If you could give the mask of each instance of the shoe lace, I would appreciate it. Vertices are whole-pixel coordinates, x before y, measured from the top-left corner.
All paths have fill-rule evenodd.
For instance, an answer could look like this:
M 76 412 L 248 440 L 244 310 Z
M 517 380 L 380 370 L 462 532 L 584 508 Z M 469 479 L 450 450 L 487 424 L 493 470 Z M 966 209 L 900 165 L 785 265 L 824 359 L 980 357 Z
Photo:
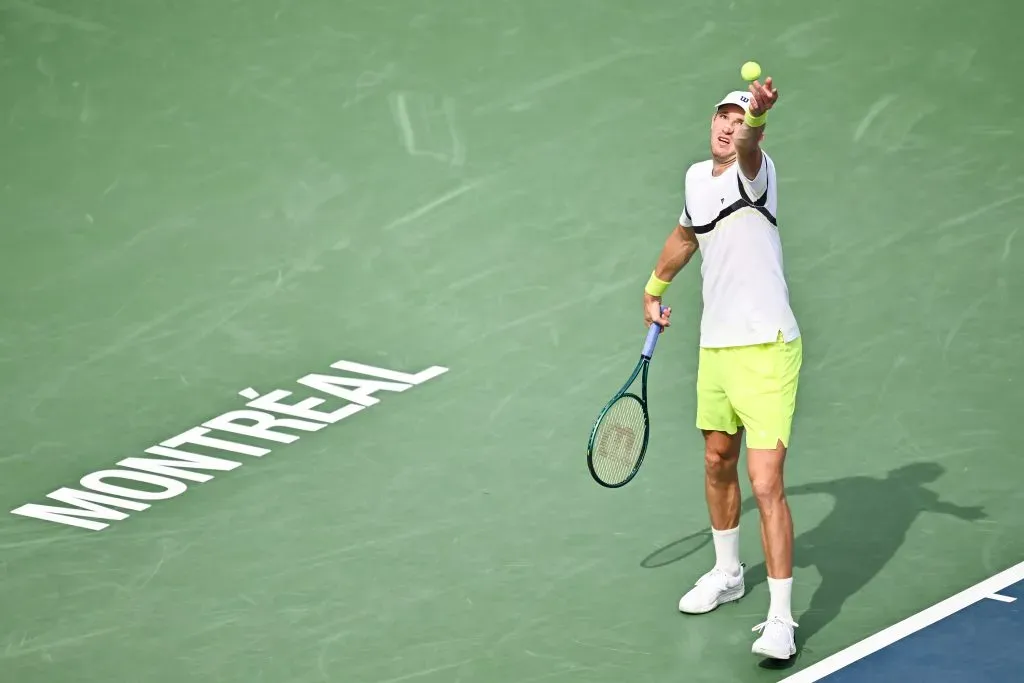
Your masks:
M 729 579 L 734 579 L 737 575 L 730 574 L 723 569 L 716 567 L 711 570 L 699 578 L 696 585 L 716 580 L 722 583 L 727 583 Z
M 770 616 L 767 620 L 753 627 L 751 631 L 762 633 L 768 626 L 772 625 L 787 626 L 797 628 L 799 625 L 792 620 L 779 616 Z

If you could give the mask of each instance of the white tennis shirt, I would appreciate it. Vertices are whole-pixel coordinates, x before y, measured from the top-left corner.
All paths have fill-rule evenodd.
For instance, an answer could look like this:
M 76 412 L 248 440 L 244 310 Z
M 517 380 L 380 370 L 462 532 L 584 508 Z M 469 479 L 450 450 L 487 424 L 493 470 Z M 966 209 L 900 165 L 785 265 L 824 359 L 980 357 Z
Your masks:
M 712 176 L 713 161 L 708 160 L 691 165 L 685 176 L 684 209 L 678 222 L 696 233 L 702 260 L 701 268 L 703 308 L 700 335 L 700 346 L 710 348 L 752 345 L 776 341 L 780 333 L 786 342 L 801 336 L 790 304 L 788 286 L 784 274 L 782 245 L 776 222 L 777 200 L 775 167 L 770 157 L 762 152 L 762 165 L 756 178 L 748 182 L 736 161 L 719 176 Z

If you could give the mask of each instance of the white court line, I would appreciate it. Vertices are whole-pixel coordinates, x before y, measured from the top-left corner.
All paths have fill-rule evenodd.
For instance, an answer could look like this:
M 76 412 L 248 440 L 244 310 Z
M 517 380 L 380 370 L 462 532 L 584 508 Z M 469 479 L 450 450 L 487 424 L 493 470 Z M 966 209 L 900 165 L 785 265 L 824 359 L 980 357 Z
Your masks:
M 893 643 L 933 624 L 1007 587 L 1024 579 L 1024 561 L 1014 566 L 890 627 L 883 630 L 784 679 L 778 683 L 813 683 Z
M 1016 598 L 1011 596 L 1005 596 L 998 593 L 986 596 L 989 600 L 990 599 L 1006 603 L 1011 603 L 1016 601 Z

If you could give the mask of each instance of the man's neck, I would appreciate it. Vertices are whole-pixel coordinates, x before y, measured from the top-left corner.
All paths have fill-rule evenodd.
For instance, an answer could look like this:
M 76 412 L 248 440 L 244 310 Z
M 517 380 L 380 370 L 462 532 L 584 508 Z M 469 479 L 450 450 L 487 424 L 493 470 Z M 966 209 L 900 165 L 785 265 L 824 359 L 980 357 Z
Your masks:
M 732 165 L 736 161 L 737 157 L 735 152 L 725 157 L 719 157 L 712 155 L 713 166 L 712 171 L 712 176 L 719 176 Z

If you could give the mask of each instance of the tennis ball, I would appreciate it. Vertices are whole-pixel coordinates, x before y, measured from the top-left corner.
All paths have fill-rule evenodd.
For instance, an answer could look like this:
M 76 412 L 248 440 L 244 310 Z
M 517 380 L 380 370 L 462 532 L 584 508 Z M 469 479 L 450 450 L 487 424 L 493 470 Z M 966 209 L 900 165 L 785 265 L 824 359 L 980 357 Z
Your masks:
M 751 82 L 757 79 L 761 74 L 761 68 L 759 64 L 752 61 L 747 61 L 741 68 L 741 77 L 746 81 Z

